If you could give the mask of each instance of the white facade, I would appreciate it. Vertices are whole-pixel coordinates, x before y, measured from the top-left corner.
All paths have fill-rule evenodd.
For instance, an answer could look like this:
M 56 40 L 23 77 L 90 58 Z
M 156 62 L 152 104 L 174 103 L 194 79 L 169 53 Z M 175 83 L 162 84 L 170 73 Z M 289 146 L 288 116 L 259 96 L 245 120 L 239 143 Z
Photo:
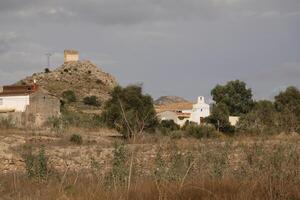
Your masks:
M 157 114 L 161 121 L 162 120 L 172 120 L 177 124 L 181 126 L 183 126 L 187 120 L 188 121 L 193 122 L 198 124 L 199 126 L 201 123 L 201 118 L 204 118 L 209 116 L 210 114 L 210 108 L 209 104 L 206 104 L 203 96 L 199 96 L 196 104 L 194 104 L 191 110 L 186 109 L 184 110 L 178 110 L 177 112 L 173 111 L 165 111 L 161 113 Z
M 210 109 L 209 104 L 206 104 L 203 96 L 199 96 L 198 99 L 197 103 L 193 105 L 193 107 L 191 115 L 189 120 L 190 122 L 194 122 L 198 124 L 202 123 L 201 122 L 201 118 L 204 118 L 209 116 L 210 114 Z
M 0 96 L 0 112 L 3 111 L 8 111 L 21 112 L 25 112 L 27 104 L 28 106 L 29 104 L 29 95 L 21 95 L 19 96 Z

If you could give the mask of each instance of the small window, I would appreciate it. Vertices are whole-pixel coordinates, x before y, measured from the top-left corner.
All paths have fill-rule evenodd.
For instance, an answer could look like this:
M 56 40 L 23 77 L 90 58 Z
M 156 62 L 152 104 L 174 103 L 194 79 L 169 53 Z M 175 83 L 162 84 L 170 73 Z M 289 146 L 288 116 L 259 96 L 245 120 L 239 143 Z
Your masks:
M 4 99 L 0 98 L 0 105 L 3 105 L 3 100 Z

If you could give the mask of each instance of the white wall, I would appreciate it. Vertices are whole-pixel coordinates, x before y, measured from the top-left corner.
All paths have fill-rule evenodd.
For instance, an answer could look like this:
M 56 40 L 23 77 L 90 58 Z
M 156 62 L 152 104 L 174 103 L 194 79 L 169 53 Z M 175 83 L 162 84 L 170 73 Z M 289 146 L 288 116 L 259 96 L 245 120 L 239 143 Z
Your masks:
M 23 96 L 6 96 L 4 97 L 0 96 L 0 110 L 9 110 L 14 109 L 15 112 L 24 112 L 26 108 L 27 105 L 29 105 L 29 95 L 25 95 Z
M 239 120 L 239 117 L 237 116 L 229 116 L 229 122 L 232 126 L 236 126 Z
M 193 105 L 193 109 L 190 117 L 190 121 L 195 123 L 200 124 L 200 118 L 204 118 L 209 116 L 210 115 L 210 111 L 209 104 L 206 104 L 204 98 L 205 97 L 199 96 L 198 99 L 197 103 Z

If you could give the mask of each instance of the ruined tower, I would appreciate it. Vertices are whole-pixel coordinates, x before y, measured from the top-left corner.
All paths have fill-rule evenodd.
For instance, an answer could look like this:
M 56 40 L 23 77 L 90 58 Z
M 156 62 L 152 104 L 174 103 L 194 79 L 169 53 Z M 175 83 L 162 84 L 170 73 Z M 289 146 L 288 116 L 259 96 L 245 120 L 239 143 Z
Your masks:
M 75 50 L 65 50 L 64 53 L 64 60 L 65 64 L 67 62 L 75 62 L 79 60 L 79 52 Z

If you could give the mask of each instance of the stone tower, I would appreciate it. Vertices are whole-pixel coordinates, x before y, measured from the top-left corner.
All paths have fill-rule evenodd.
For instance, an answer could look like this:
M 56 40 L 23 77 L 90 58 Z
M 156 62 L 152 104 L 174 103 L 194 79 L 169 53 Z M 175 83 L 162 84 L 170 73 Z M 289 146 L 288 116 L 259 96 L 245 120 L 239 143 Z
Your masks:
M 75 50 L 65 50 L 64 53 L 64 60 L 65 64 L 67 62 L 75 62 L 79 60 L 79 52 Z

